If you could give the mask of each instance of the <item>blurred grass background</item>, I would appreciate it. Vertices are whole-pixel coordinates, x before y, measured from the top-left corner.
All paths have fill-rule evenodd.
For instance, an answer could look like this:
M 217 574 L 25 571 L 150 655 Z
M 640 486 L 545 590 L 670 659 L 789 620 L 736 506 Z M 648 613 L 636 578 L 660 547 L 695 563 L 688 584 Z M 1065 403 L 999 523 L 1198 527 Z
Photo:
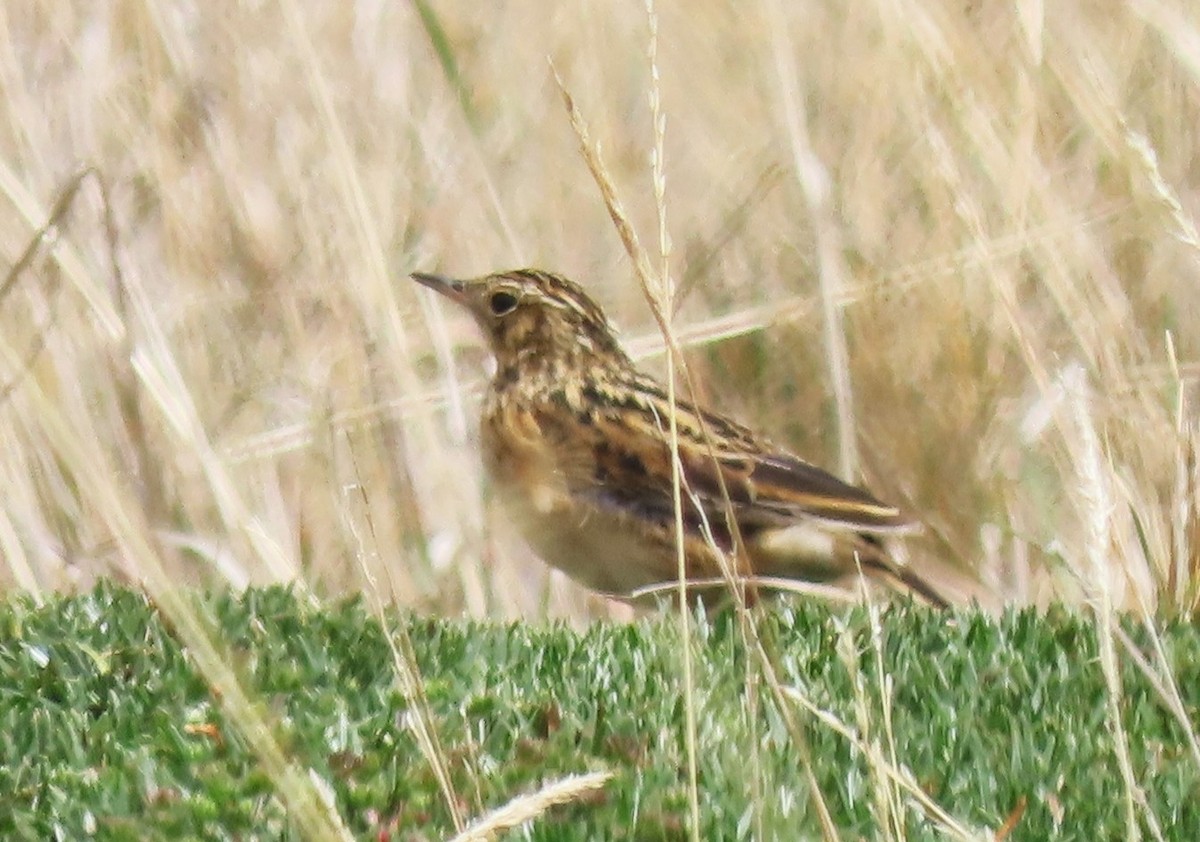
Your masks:
M 173 581 L 198 584 L 302 581 L 321 594 L 355 592 L 373 577 L 393 602 L 427 611 L 485 616 L 594 616 L 612 610 L 543 568 L 492 511 L 477 457 L 474 420 L 486 359 L 471 324 L 405 280 L 413 269 L 466 276 L 531 264 L 578 279 L 622 325 L 627 344 L 656 371 L 662 345 L 567 120 L 546 59 L 551 58 L 588 120 L 644 240 L 655 239 L 646 14 L 641 3 L 56 3 L 0 8 L 0 249 L 12 271 L 0 291 L 0 546 L 2 587 L 40 593 L 85 587 L 100 575 L 140 578 L 136 536 L 158 551 Z M 1007 602 L 1077 599 L 1106 577 L 1121 603 L 1189 612 L 1198 602 L 1194 397 L 1197 362 L 1200 13 L 1184 2 L 1089 3 L 835 2 L 728 4 L 706 0 L 658 4 L 672 270 L 683 291 L 676 321 L 709 402 L 757 425 L 787 447 L 836 470 L 846 435 L 858 446 L 860 479 L 923 517 L 928 530 L 912 551 L 973 570 Z M 822 284 L 844 320 L 852 412 L 845 430 L 834 402 L 821 299 Z M 17 262 L 80 167 L 93 166 L 104 182 L 117 235 L 106 233 L 99 184 L 91 178 L 27 266 Z

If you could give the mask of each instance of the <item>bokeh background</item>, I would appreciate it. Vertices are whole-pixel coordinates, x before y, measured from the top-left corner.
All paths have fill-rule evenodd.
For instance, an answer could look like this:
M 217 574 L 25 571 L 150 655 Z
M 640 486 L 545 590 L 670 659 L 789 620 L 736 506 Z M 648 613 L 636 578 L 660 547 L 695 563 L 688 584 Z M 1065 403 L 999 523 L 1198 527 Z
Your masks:
M 975 573 L 1000 601 L 1081 600 L 1104 583 L 1122 604 L 1190 611 L 1198 599 L 1194 391 L 1197 365 L 1200 12 L 1184 1 L 983 3 L 952 0 L 660 2 L 654 64 L 646 6 L 637 2 L 46 2 L 0 8 L 0 246 L 8 273 L 0 292 L 0 584 L 40 595 L 83 587 L 102 575 L 136 581 L 159 563 L 174 582 L 198 585 L 298 582 L 325 596 L 371 590 L 422 611 L 507 617 L 604 615 L 615 609 L 545 570 L 501 519 L 478 467 L 475 418 L 488 360 L 469 320 L 405 279 L 414 269 L 468 276 L 533 264 L 577 279 L 607 308 L 649 371 L 662 371 L 662 342 L 567 118 L 549 62 L 575 98 L 644 244 L 656 245 L 658 211 L 666 209 L 678 331 L 708 401 L 813 461 L 864 482 L 925 520 L 912 552 Z M 651 174 L 653 65 L 665 115 L 665 195 L 658 201 Z

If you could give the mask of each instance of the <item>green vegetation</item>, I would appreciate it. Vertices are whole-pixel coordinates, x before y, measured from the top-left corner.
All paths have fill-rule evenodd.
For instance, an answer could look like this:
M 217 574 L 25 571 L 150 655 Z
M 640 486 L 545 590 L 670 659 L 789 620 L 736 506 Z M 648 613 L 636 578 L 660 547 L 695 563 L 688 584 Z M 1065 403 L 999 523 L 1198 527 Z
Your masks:
M 36 607 L 18 599 L 0 611 L 0 838 L 81 838 L 93 829 L 101 838 L 270 837 L 292 832 L 272 789 L 170 632 L 140 595 L 103 585 L 91 594 Z M 669 617 L 620 626 L 600 622 L 579 633 L 560 626 L 501 625 L 402 616 L 463 813 L 473 817 L 566 774 L 605 769 L 616 776 L 594 797 L 552 810 L 531 825 L 531 839 L 676 838 L 684 833 L 686 795 L 677 627 Z M 882 662 L 894 685 L 892 711 L 897 755 L 934 800 L 966 824 L 995 831 L 1024 804 L 1011 839 L 1118 838 L 1124 832 L 1123 792 L 1105 719 L 1105 687 L 1090 621 L 1070 612 L 1012 612 L 1000 620 L 964 613 L 953 617 L 898 605 L 884 612 Z M 330 787 L 345 823 L 364 839 L 392 829 L 394 838 L 441 838 L 454 831 L 444 801 L 407 725 L 414 708 L 398 688 L 382 629 L 358 601 L 319 610 L 279 588 L 203 602 L 239 669 L 273 719 L 281 746 Z M 748 663 L 735 622 L 724 616 L 700 627 L 696 656 L 702 805 L 706 839 L 752 836 L 755 802 L 769 836 L 819 832 L 793 743 L 767 696 L 753 717 L 744 692 Z M 853 681 L 862 680 L 875 706 L 879 698 L 867 610 L 784 604 L 759 616 L 781 680 L 845 722 L 855 722 Z M 1187 838 L 1200 823 L 1200 772 L 1183 751 L 1184 735 L 1140 672 L 1123 669 L 1123 714 L 1138 780 L 1168 838 Z M 870 804 L 873 787 L 864 758 L 830 728 L 809 718 L 804 724 L 819 782 L 838 828 L 849 838 L 878 837 Z M 1163 631 L 1164 642 L 1189 711 L 1200 705 L 1200 630 L 1178 624 Z M 936 838 L 933 825 L 912 805 L 905 812 L 911 839 Z M 850 639 L 863 668 L 851 675 L 842 656 Z

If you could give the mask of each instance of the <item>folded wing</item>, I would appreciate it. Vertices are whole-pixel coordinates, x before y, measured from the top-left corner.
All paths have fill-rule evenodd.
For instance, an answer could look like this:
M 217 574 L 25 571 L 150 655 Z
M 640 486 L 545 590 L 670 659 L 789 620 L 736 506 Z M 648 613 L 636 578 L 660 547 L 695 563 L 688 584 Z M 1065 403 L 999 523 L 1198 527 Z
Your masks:
M 694 517 L 702 513 L 710 523 L 724 524 L 728 499 L 742 532 L 785 526 L 793 522 L 818 522 L 831 529 L 868 533 L 901 533 L 915 530 L 919 526 L 897 508 L 803 460 L 764 445 L 749 430 L 719 415 L 701 412 L 685 404 L 678 405 L 679 449 L 685 488 Z M 599 504 L 626 506 L 642 517 L 669 518 L 674 510 L 671 498 L 671 453 L 666 434 L 668 419 L 665 396 L 642 389 L 643 404 L 628 403 L 610 415 L 593 418 L 592 453 L 563 457 L 584 470 L 572 470 L 574 492 L 594 497 Z

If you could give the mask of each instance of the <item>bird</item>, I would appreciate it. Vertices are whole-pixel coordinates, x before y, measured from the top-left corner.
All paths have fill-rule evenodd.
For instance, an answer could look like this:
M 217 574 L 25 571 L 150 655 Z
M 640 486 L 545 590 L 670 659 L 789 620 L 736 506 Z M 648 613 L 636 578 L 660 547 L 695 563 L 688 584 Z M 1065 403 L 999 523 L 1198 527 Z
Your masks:
M 618 342 L 616 331 L 600 307 L 577 283 L 546 270 L 518 269 L 466 280 L 418 272 L 410 278 L 466 309 L 482 331 L 496 365 L 483 399 L 479 435 L 485 468 L 505 515 L 541 559 L 591 590 L 628 603 L 678 582 L 679 573 L 669 394 L 661 383 L 641 372 Z M 931 606 L 948 607 L 940 591 L 889 553 L 886 540 L 920 530 L 920 524 L 894 506 L 779 447 L 724 414 L 678 399 L 675 404 L 685 579 L 711 589 L 722 580 L 722 553 L 750 583 L 786 580 L 819 585 L 856 583 L 860 575 Z

